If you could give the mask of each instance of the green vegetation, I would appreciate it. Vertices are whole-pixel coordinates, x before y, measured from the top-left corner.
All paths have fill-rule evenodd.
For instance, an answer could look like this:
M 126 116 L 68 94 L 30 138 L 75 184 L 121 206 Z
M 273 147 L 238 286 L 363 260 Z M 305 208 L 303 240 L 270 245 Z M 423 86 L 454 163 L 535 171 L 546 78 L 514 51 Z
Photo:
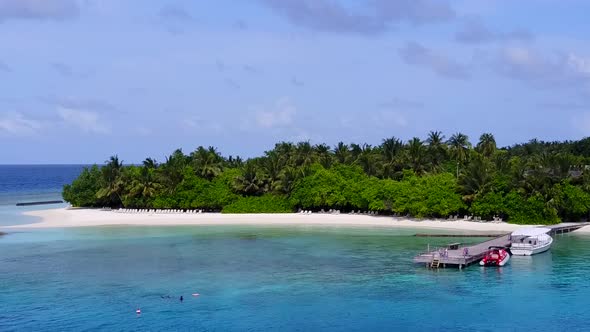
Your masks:
M 454 215 L 473 215 L 488 219 L 497 216 L 514 223 L 525 224 L 550 224 L 562 221 L 577 221 L 588 217 L 590 210 L 590 167 L 590 137 L 579 141 L 547 142 L 532 140 L 527 143 L 499 149 L 492 134 L 482 134 L 478 143 L 473 146 L 466 135 L 457 132 L 447 140 L 441 132 L 431 132 L 425 141 L 415 137 L 406 143 L 394 138 L 386 139 L 378 146 L 339 143 L 332 149 L 324 144 L 312 145 L 308 142 L 294 143 L 281 142 L 262 156 L 244 161 L 238 157 L 223 157 L 213 148 L 200 147 L 188 155 L 177 149 L 161 164 L 148 157 L 142 165 L 124 166 L 117 157 L 111 157 L 104 166 L 87 168 L 73 183 L 64 187 L 63 198 L 75 206 L 103 207 L 200 209 L 230 213 L 279 213 L 299 210 L 339 209 L 344 212 L 356 210 L 421 217 L 446 217 Z
M 293 207 L 287 198 L 281 196 L 265 195 L 263 196 L 255 196 L 241 197 L 232 203 L 222 208 L 222 213 L 288 213 L 293 212 Z

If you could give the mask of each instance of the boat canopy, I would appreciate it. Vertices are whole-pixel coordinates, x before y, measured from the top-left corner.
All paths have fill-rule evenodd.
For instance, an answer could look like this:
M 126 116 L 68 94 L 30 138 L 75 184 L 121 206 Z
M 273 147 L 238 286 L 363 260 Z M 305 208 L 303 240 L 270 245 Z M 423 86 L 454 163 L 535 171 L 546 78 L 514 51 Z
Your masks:
M 549 233 L 551 230 L 550 228 L 534 227 L 532 228 L 525 228 L 519 229 L 511 233 L 512 236 L 520 236 L 533 237 Z

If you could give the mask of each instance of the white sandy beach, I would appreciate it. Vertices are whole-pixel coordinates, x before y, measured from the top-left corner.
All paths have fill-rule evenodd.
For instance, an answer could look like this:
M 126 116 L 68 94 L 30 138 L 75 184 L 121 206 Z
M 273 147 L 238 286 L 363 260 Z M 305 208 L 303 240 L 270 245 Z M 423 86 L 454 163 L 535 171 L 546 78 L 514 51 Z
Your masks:
M 522 227 L 531 227 L 504 223 L 461 221 L 423 220 L 419 221 L 399 218 L 374 216 L 341 214 L 337 215 L 331 214 L 228 214 L 213 213 L 193 214 L 159 214 L 147 213 L 135 214 L 121 213 L 91 209 L 72 209 L 62 208 L 25 212 L 24 215 L 39 217 L 39 222 L 23 225 L 11 226 L 6 228 L 51 228 L 128 225 L 147 226 L 207 225 L 253 225 L 270 226 L 275 225 L 298 226 L 334 226 L 357 227 L 377 227 L 442 229 L 481 232 L 509 232 Z M 577 232 L 590 232 L 590 227 L 585 227 Z

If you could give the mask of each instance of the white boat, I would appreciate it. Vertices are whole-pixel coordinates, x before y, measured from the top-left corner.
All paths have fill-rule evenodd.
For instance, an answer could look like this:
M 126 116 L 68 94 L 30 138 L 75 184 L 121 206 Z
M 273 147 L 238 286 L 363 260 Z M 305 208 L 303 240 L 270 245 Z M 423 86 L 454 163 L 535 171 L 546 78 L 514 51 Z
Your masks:
M 551 229 L 538 227 L 536 228 L 525 228 L 514 231 L 511 235 L 511 245 L 510 249 L 513 255 L 525 256 L 529 256 L 547 251 L 550 248 L 553 241 L 552 237 L 547 234 L 551 231 Z

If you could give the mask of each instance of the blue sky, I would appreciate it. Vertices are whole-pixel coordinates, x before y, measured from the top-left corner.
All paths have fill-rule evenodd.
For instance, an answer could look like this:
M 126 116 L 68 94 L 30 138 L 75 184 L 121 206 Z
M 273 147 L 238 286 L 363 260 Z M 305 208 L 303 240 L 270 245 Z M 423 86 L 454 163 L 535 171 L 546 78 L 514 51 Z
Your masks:
M 586 13 L 590 12 L 590 2 L 574 0 L 499 1 L 387 0 L 343 1 L 329 0 L 172 1 L 123 0 L 0 0 L 0 163 L 100 163 L 114 153 L 127 162 L 138 162 L 149 156 L 161 160 L 179 146 L 187 153 L 200 145 L 217 147 L 224 155 L 255 156 L 272 147 L 276 141 L 308 141 L 333 145 L 339 141 L 377 144 L 391 135 L 406 140 L 416 136 L 424 138 L 429 130 L 439 130 L 449 136 L 458 131 L 466 133 L 474 143 L 482 132 L 492 132 L 501 146 L 537 138 L 547 140 L 579 139 L 590 134 L 590 48 Z

